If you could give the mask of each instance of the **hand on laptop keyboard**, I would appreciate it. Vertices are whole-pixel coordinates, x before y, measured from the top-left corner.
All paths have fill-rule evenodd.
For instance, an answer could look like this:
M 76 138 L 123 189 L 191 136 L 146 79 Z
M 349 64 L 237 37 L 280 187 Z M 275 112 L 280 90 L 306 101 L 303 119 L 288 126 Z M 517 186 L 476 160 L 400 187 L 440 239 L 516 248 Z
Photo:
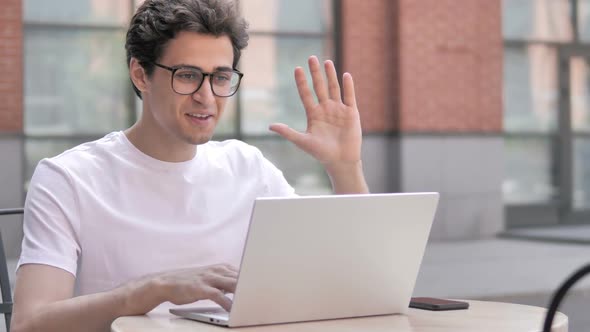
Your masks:
M 228 264 L 219 264 L 210 266 L 178 270 L 152 275 L 126 285 L 127 290 L 132 298 L 145 302 L 146 295 L 157 297 L 160 303 L 167 301 L 177 305 L 187 304 L 202 300 L 208 299 L 218 304 L 227 311 L 230 310 L 232 303 L 231 299 L 224 295 L 227 293 L 234 293 L 236 287 L 238 272 L 237 268 Z

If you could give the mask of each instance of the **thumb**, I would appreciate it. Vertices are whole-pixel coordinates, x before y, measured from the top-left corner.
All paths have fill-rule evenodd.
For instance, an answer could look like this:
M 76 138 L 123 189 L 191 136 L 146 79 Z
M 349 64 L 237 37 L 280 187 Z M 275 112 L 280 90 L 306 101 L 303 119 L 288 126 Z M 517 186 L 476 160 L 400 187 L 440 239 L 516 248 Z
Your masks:
M 269 130 L 270 130 L 278 134 L 284 138 L 298 146 L 299 146 L 303 139 L 305 135 L 295 130 L 284 124 L 280 123 L 276 123 L 269 126 Z

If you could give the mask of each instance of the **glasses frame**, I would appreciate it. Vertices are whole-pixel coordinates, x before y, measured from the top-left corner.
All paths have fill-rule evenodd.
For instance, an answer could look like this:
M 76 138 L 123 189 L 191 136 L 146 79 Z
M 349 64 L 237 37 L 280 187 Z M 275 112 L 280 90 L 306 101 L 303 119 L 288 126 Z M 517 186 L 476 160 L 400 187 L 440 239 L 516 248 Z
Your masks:
M 227 72 L 232 72 L 238 74 L 239 77 L 237 85 L 234 92 L 231 94 L 226 96 L 222 95 L 218 95 L 215 91 L 211 77 L 217 72 L 205 72 L 197 68 L 182 66 L 169 67 L 159 63 L 153 62 L 152 64 L 163 69 L 167 70 L 171 72 L 171 89 L 176 93 L 180 95 L 191 95 L 198 91 L 201 88 L 206 77 L 209 76 L 209 83 L 213 94 L 218 97 L 226 98 L 235 95 L 240 87 L 241 81 L 244 75 L 243 73 L 235 69 L 227 70 Z M 200 83 L 195 90 L 189 93 L 180 93 L 174 89 L 174 76 L 177 70 L 185 68 L 184 69 L 188 68 L 199 71 L 203 74 L 203 78 Z

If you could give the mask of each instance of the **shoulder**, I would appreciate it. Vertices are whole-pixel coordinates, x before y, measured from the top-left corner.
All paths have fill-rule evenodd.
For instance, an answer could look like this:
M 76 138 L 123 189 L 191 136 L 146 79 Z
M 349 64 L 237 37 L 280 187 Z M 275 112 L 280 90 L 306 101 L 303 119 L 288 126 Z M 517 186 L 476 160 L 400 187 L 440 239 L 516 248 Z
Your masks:
M 113 132 L 97 140 L 84 143 L 67 150 L 54 157 L 43 159 L 40 164 L 47 164 L 68 169 L 74 169 L 80 167 L 86 167 L 103 159 L 107 156 L 115 153 L 120 145 L 120 138 L 121 132 Z
M 105 162 L 119 149 L 120 145 L 119 136 L 123 133 L 117 132 L 113 132 L 97 140 L 81 144 L 65 151 L 56 156 L 42 159 L 35 169 L 35 173 L 43 174 L 48 172 L 59 173 L 65 176 L 69 177 L 73 174 L 82 174 L 92 172 L 93 169 L 100 170 L 105 169 Z

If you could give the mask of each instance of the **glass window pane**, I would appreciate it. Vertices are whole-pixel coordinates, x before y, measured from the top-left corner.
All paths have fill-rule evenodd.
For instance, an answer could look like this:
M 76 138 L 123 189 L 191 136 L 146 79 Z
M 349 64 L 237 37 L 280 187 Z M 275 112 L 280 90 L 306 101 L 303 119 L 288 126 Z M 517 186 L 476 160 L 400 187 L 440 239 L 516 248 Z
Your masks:
M 590 0 L 578 0 L 578 22 L 579 38 L 583 41 L 587 42 L 590 41 Z
M 132 94 L 125 57 L 123 32 L 113 32 L 57 29 L 45 30 L 28 27 L 25 31 L 25 133 L 30 134 L 57 134 L 61 135 L 81 133 L 102 133 L 125 127 L 128 123 Z
M 571 118 L 571 123 L 572 129 L 578 132 L 590 132 L 590 69 L 588 65 L 588 58 L 580 56 L 570 58 L 570 90 Z
M 523 138 L 505 137 L 505 178 L 502 185 L 504 201 L 508 204 L 527 204 L 548 203 L 554 200 L 557 195 L 557 188 L 553 185 L 552 162 L 552 146 L 550 138 Z
M 557 129 L 557 119 L 559 103 L 557 68 L 557 54 L 554 48 L 542 45 L 530 45 L 525 48 L 515 47 L 506 47 L 504 55 L 504 129 L 509 132 L 530 131 L 539 132 L 549 132 Z
M 249 0 L 245 1 L 240 1 L 241 8 L 252 32 L 265 31 L 291 31 L 320 33 L 330 31 L 332 26 L 332 0 Z
M 310 38 L 279 38 L 267 36 L 258 36 L 251 39 L 250 45 L 244 54 L 241 67 L 245 75 L 240 88 L 241 92 L 242 126 L 244 134 L 268 134 L 268 124 L 275 122 L 283 122 L 298 130 L 305 130 L 306 126 L 305 114 L 295 84 L 293 73 L 296 66 L 302 66 L 307 70 L 307 60 L 310 55 L 318 55 L 322 61 L 329 58 L 332 46 L 328 41 Z M 308 80 L 311 89 L 311 78 L 308 73 Z
M 586 210 L 590 209 L 590 138 L 586 137 L 575 137 L 573 143 L 573 149 L 574 155 L 573 168 L 573 207 L 577 210 Z
M 25 188 L 28 188 L 28 184 L 39 161 L 44 158 L 52 157 L 58 155 L 64 151 L 80 144 L 100 138 L 99 136 L 95 138 L 69 138 L 47 139 L 25 138 L 25 156 L 26 160 L 25 171 Z
M 569 0 L 503 0 L 503 34 L 506 39 L 515 39 L 557 41 L 567 41 L 572 40 L 573 33 L 572 33 L 570 17 L 570 5 Z
M 263 155 L 282 171 L 286 179 L 295 189 L 297 194 L 304 195 L 313 195 L 330 194 L 332 191 L 330 182 L 321 164 L 288 141 L 281 138 L 267 138 L 263 139 L 245 139 L 246 142 L 257 147 L 262 151 Z
M 129 23 L 133 3 L 132 0 L 53 0 L 49 1 L 45 0 L 24 0 L 24 22 L 64 23 L 69 24 L 94 24 L 117 25 L 125 25 Z
M 234 94 L 234 96 L 227 98 L 227 100 L 223 114 L 222 114 L 215 131 L 215 136 L 224 136 L 224 137 L 236 135 L 237 107 L 238 96 Z

